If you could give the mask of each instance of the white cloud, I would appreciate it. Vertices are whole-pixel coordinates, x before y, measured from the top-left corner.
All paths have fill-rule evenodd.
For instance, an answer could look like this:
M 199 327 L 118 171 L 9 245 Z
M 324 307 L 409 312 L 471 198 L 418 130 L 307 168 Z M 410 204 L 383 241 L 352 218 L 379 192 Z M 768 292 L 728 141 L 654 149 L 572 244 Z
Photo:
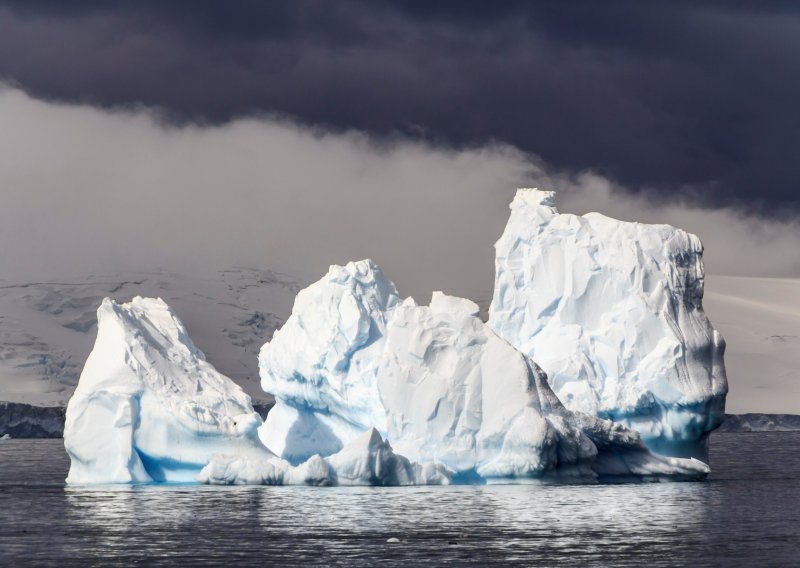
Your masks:
M 467 294 L 492 288 L 493 244 L 505 224 L 507 206 L 517 186 L 537 185 L 558 190 L 560 210 L 581 212 L 593 209 L 626 219 L 675 224 L 699 234 L 705 243 L 709 272 L 754 275 L 797 275 L 800 271 L 800 224 L 755 218 L 730 209 L 706 210 L 682 203 L 654 206 L 644 197 L 633 196 L 595 174 L 568 175 L 551 172 L 536 159 L 504 144 L 457 150 L 404 140 L 375 140 L 355 132 L 326 132 L 272 117 L 244 119 L 220 126 L 163 126 L 148 110 L 111 111 L 39 101 L 8 87 L 0 95 L 0 277 L 18 279 L 161 268 L 199 273 L 238 264 L 274 268 L 314 278 L 326 270 L 328 264 L 366 257 L 375 258 L 404 292 L 426 302 L 430 289 L 442 288 Z
M 583 173 L 576 176 L 545 176 L 552 187 L 561 188 L 558 201 L 560 210 L 578 213 L 597 211 L 616 218 L 647 223 L 667 223 L 699 235 L 705 247 L 704 258 L 707 273 L 743 276 L 762 276 L 775 277 L 800 276 L 800 220 L 776 220 L 757 216 L 735 208 L 703 208 L 691 205 L 683 198 L 668 200 L 652 198 L 652 191 L 633 195 L 604 177 L 591 173 Z

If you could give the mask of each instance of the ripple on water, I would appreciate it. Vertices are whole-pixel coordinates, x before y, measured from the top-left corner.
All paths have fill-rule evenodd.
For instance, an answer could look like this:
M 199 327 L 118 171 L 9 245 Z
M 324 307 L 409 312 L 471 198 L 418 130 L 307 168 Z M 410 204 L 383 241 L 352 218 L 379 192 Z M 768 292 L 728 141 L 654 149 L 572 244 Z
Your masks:
M 712 475 L 709 482 L 579 486 L 537 485 L 388 488 L 224 487 L 181 485 L 112 486 L 77 488 L 62 485 L 68 465 L 60 440 L 14 440 L 0 442 L 0 566 L 28 562 L 63 566 L 96 563 L 217 565 L 221 563 L 359 565 L 419 563 L 460 565 L 492 562 L 526 565 L 640 565 L 796 563 L 800 548 L 800 433 L 717 434 L 712 441 Z

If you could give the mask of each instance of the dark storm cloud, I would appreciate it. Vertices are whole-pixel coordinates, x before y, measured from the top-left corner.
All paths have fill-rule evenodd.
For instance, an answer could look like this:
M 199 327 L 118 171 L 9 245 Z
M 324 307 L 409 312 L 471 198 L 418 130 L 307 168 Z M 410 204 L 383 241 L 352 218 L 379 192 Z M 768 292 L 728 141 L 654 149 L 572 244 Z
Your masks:
M 795 213 L 800 205 L 800 161 L 794 157 L 800 145 L 800 8 L 797 3 L 677 2 L 132 2 L 26 2 L 0 3 L 0 76 L 41 97 L 109 106 L 139 104 L 161 107 L 168 118 L 181 121 L 219 122 L 256 112 L 285 113 L 304 122 L 384 134 L 398 132 L 454 145 L 480 145 L 494 139 L 537 154 L 558 169 L 593 169 L 632 188 L 651 187 L 665 195 L 679 192 L 712 204 L 744 203 L 775 215 Z

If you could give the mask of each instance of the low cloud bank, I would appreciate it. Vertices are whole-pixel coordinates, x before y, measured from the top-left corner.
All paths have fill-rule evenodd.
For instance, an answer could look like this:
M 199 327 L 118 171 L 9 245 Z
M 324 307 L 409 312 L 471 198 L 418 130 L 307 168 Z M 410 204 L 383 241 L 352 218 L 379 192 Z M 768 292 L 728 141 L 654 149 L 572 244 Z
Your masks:
M 775 220 L 750 213 L 743 209 L 729 208 L 704 208 L 692 205 L 686 197 L 678 197 L 671 200 L 653 196 L 653 192 L 632 194 L 604 177 L 591 173 L 583 173 L 576 176 L 545 176 L 545 181 L 555 188 L 563 188 L 558 200 L 560 210 L 583 214 L 589 211 L 599 211 L 615 218 L 648 223 L 667 223 L 684 229 L 700 236 L 705 248 L 704 259 L 707 273 L 725 275 L 777 277 L 800 277 L 800 219 Z
M 519 185 L 558 189 L 560 210 L 580 213 L 593 210 L 624 219 L 675 224 L 700 235 L 706 245 L 707 272 L 755 276 L 800 276 L 800 222 L 764 219 L 733 209 L 703 209 L 684 201 L 658 202 L 648 199 L 646 191 L 635 196 L 598 174 L 554 172 L 535 157 L 500 143 L 465 149 L 444 148 L 402 138 L 377 140 L 356 132 L 330 132 L 270 116 L 242 119 L 220 126 L 165 126 L 147 109 L 115 111 L 35 100 L 20 90 L 6 87 L 0 93 L 0 278 L 17 280 L 156 269 L 197 273 L 238 265 L 274 268 L 314 279 L 331 264 L 372 256 L 404 292 L 426 302 L 432 288 L 472 294 L 492 289 L 493 245 L 505 224 L 508 203 Z

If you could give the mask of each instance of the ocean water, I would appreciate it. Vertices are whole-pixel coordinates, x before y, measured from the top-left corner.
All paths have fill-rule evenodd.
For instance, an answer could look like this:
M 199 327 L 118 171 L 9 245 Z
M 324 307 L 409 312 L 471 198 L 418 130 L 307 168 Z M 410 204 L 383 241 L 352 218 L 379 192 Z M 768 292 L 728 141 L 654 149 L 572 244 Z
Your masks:
M 407 488 L 206 487 L 193 485 L 74 488 L 63 485 L 69 463 L 60 440 L 0 440 L 0 566 L 47 565 L 53 566 L 268 565 L 371 566 L 502 565 L 581 566 L 763 566 L 800 566 L 800 433 L 755 433 L 751 434 L 714 434 L 711 449 L 712 476 L 707 482 L 577 486 L 478 486 Z

